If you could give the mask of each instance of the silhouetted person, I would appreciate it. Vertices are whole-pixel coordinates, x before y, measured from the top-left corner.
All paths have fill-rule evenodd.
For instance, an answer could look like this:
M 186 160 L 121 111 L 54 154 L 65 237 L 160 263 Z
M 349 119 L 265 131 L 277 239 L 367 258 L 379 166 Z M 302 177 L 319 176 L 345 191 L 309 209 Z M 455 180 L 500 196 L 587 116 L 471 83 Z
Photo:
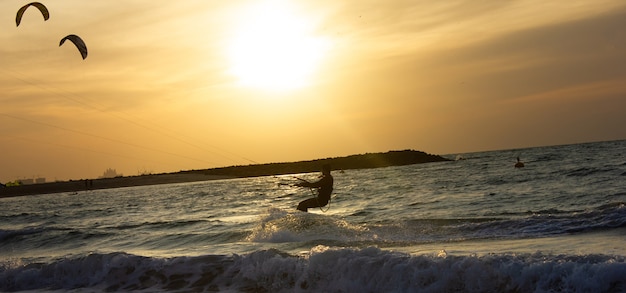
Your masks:
M 517 157 L 517 163 L 515 165 L 516 168 L 519 168 L 524 167 L 524 163 L 520 161 L 520 159 L 521 158 Z
M 303 201 L 299 203 L 297 209 L 301 211 L 307 212 L 309 208 L 322 207 L 327 205 L 330 200 L 333 189 L 333 178 L 331 174 L 331 169 L 330 165 L 326 164 L 322 166 L 322 177 L 318 181 L 314 182 L 309 182 L 305 180 L 296 184 L 296 186 L 305 187 L 316 188 L 318 193 L 317 197 L 308 199 Z

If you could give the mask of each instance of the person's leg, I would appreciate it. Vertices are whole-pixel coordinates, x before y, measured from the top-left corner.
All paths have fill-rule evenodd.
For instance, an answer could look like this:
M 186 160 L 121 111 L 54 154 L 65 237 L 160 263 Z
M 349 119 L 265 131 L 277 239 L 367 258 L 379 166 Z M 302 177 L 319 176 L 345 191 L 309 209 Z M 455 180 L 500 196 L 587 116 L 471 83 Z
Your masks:
M 310 198 L 299 203 L 297 209 L 301 211 L 307 212 L 308 208 L 320 207 L 319 206 L 317 198 Z

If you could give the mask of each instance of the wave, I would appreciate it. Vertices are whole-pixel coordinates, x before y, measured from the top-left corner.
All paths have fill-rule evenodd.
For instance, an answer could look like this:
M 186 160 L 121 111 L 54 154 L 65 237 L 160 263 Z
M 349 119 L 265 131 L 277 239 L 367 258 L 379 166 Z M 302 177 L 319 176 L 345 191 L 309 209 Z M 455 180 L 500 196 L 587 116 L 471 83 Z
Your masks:
M 191 226 L 207 222 L 207 220 L 178 220 L 174 221 L 158 221 L 135 223 L 129 223 L 107 226 L 103 226 L 100 228 L 104 228 L 116 230 L 130 230 L 139 228 L 144 229 L 164 230 L 182 228 L 187 226 Z
M 8 245 L 12 245 L 28 243 L 30 241 L 37 241 L 38 245 L 43 245 L 47 242 L 56 242 L 54 241 L 70 242 L 74 240 L 86 239 L 110 236 L 112 234 L 106 233 L 102 233 L 95 231 L 82 231 L 70 228 L 58 227 L 32 226 L 34 227 L 27 227 L 19 229 L 4 230 L 0 229 L 0 247 Z
M 616 171 L 620 171 L 619 170 L 614 168 L 586 167 L 581 167 L 579 168 L 575 168 L 571 170 L 566 170 L 564 173 L 565 176 L 574 177 L 587 177 L 592 175 L 601 174 L 605 173 L 610 174 Z
M 407 245 L 440 241 L 460 241 L 476 239 L 513 239 L 528 238 L 616 229 L 626 227 L 626 202 L 613 202 L 586 210 L 575 209 L 571 210 L 550 209 L 512 213 L 490 214 L 486 217 L 464 218 L 427 218 L 385 219 L 360 223 L 354 223 L 345 218 L 272 209 L 259 222 L 246 238 L 245 241 L 271 243 L 294 242 L 307 242 L 315 240 L 329 240 L 343 242 L 348 245 L 356 243 L 368 243 L 380 245 L 403 243 Z
M 15 238 L 28 235 L 41 233 L 41 232 L 45 230 L 44 228 L 34 227 L 27 227 L 27 228 L 11 230 L 4 230 L 0 229 L 0 243 L 3 242 L 11 240 Z
M 517 238 L 540 237 L 551 235 L 598 231 L 626 227 L 626 203 L 619 202 L 605 204 L 589 210 L 567 210 L 550 209 L 538 211 L 529 211 L 512 215 L 508 215 L 501 218 L 494 217 L 486 218 L 482 220 L 474 219 L 459 221 L 458 225 L 446 225 L 443 229 L 463 230 L 463 236 L 469 238 Z M 450 230 L 443 233 L 453 234 Z
M 327 240 L 348 241 L 361 239 L 359 236 L 368 231 L 364 226 L 360 225 L 351 224 L 343 219 L 309 213 L 296 212 L 277 209 L 270 209 L 268 214 L 260 220 L 260 222 L 250 233 L 246 238 L 247 241 L 276 243 L 287 242 L 303 242 L 323 239 Z
M 454 256 L 442 252 L 436 255 L 412 255 L 382 250 L 374 247 L 358 249 L 337 248 L 333 249 L 323 246 L 316 246 L 308 254 L 292 255 L 276 250 L 263 250 L 244 255 L 210 255 L 191 257 L 153 258 L 124 253 L 94 254 L 62 259 L 53 262 L 23 264 L 6 261 L 0 264 L 0 291 L 41 290 L 137 291 L 223 291 L 246 292 L 289 292 L 296 291 L 329 292 L 533 292 L 541 291 L 560 292 L 622 292 L 626 290 L 626 262 L 623 256 L 591 255 L 548 255 L 539 253 L 515 255 Z
M 590 233 L 626 227 L 626 203 L 617 202 L 603 205 L 589 210 L 573 210 L 569 211 L 552 209 L 522 212 L 512 215 L 477 218 L 387 219 L 357 223 L 345 218 L 325 215 L 271 209 L 268 214 L 261 218 L 254 228 L 248 231 L 241 241 L 256 243 L 292 243 L 302 248 L 319 244 L 332 246 L 353 247 L 375 246 L 380 247 L 392 247 L 409 246 L 433 243 L 458 242 L 471 241 L 480 239 L 493 240 L 542 238 L 547 236 L 566 235 L 577 233 Z M 229 239 L 236 242 L 239 235 Z
M 460 242 L 481 239 L 523 239 L 621 229 L 626 227 L 626 202 L 614 202 L 588 209 L 550 209 L 530 211 L 492 213 L 482 217 L 436 218 L 413 218 L 411 214 L 404 218 L 374 220 L 371 216 L 364 222 L 353 221 L 357 216 L 344 217 L 273 209 L 250 225 L 244 225 L 236 229 L 214 226 L 207 230 L 202 226 L 204 221 L 145 222 L 131 228 L 127 223 L 96 228 L 80 228 L 33 226 L 17 229 L 0 230 L 0 248 L 12 251 L 26 251 L 31 248 L 52 246 L 55 250 L 72 249 L 77 246 L 105 248 L 109 251 L 125 251 L 150 250 L 167 251 L 187 248 L 193 250 L 210 244 L 231 245 L 241 242 L 259 244 L 264 248 L 273 247 L 279 243 L 290 243 L 293 249 L 304 249 L 319 244 L 346 247 L 361 247 L 373 245 L 380 247 L 408 246 L 441 242 Z M 139 231 L 131 241 L 125 236 L 129 229 Z

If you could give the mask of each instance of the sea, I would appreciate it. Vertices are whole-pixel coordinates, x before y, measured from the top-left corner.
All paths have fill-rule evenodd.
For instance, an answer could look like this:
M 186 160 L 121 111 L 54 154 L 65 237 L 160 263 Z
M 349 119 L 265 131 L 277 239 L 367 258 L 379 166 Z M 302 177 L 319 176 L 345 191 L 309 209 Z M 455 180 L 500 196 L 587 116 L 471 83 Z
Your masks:
M 453 161 L 370 169 L 334 170 L 335 187 L 330 206 L 312 209 L 307 213 L 296 211 L 297 202 L 314 196 L 311 190 L 294 186 L 296 177 L 315 180 L 321 173 L 312 173 L 210 181 L 4 198 L 0 199 L 0 292 L 437 292 L 626 292 L 626 140 L 445 155 Z M 524 168 L 514 168 L 518 156 L 524 164 Z

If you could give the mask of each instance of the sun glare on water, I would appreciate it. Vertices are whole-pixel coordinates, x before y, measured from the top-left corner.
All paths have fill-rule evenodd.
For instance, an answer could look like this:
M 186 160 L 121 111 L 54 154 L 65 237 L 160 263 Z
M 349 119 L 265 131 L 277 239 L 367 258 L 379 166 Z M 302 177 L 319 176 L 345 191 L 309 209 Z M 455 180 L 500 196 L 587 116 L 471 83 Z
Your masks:
M 238 17 L 239 23 L 234 32 L 228 48 L 228 55 L 230 63 L 229 73 L 237 78 L 242 86 L 274 91 L 285 91 L 305 87 L 311 83 L 313 75 L 329 47 L 328 39 L 315 35 L 313 24 L 302 15 L 297 14 L 295 10 L 285 2 L 277 1 L 269 1 L 256 4 L 243 12 Z

